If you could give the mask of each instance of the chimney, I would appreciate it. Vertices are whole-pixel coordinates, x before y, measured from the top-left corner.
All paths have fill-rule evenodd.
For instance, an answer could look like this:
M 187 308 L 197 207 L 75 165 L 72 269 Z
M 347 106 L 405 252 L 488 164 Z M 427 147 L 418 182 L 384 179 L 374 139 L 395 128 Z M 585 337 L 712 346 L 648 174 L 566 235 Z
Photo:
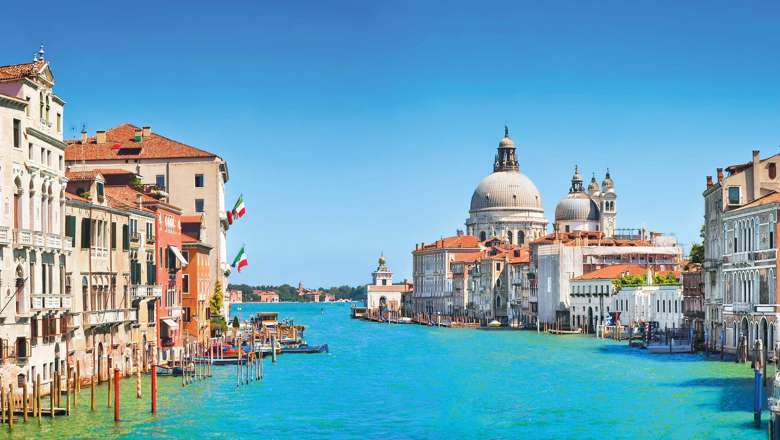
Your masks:
M 706 180 L 707 182 L 707 189 L 712 188 L 713 186 L 713 180 L 712 176 L 707 176 Z
M 753 150 L 752 155 L 752 197 L 750 201 L 757 199 L 761 197 L 760 190 L 760 162 L 761 162 L 759 150 Z
M 145 138 L 150 136 L 151 134 L 151 127 L 149 126 L 144 126 L 142 129 L 142 136 Z
M 105 130 L 100 130 L 96 132 L 96 142 L 99 144 L 106 143 L 107 139 Z
M 134 132 L 134 142 L 139 142 L 143 139 L 142 134 L 142 130 L 137 128 L 136 128 Z
M 143 197 L 142 194 L 137 194 L 138 205 L 138 209 L 142 209 L 143 208 L 142 201 Z
M 86 129 L 82 129 L 81 134 L 81 144 L 86 144 L 88 139 L 87 133 Z
M 724 168 L 717 168 L 717 180 L 720 184 L 722 182 L 724 178 L 723 169 Z

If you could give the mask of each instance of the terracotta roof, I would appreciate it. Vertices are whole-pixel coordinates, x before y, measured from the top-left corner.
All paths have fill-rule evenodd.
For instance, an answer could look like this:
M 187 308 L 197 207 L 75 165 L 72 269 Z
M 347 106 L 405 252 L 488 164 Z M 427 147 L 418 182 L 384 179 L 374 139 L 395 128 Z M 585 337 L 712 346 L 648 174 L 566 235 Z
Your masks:
M 463 252 L 455 253 L 450 255 L 450 261 L 453 263 L 458 263 L 462 262 L 467 263 L 474 262 L 478 260 L 482 257 L 483 253 L 482 251 L 476 251 L 472 252 Z
M 647 273 L 648 268 L 637 264 L 619 264 L 607 266 L 602 268 L 582 275 L 573 279 L 577 281 L 594 280 L 607 280 L 619 278 L 625 274 L 636 276 L 643 275 Z M 672 271 L 658 272 L 653 271 L 654 274 L 665 275 L 671 273 L 675 274 L 676 277 L 679 278 L 679 272 Z
M 411 283 L 402 284 L 384 285 L 368 285 L 368 290 L 378 292 L 401 292 L 403 293 L 410 292 L 414 289 Z
M 441 248 L 446 248 L 450 249 L 457 248 L 479 248 L 480 241 L 477 237 L 468 235 L 455 235 L 457 236 L 446 237 L 429 244 L 425 244 L 420 248 L 416 249 L 415 252 Z
M 65 176 L 68 180 L 73 181 L 94 180 L 99 173 L 95 170 L 85 170 L 81 171 L 66 171 Z
M 768 205 L 766 204 L 776 203 L 780 202 L 780 193 L 776 192 L 771 192 L 773 193 L 768 194 L 749 203 L 739 208 L 733 210 L 731 211 L 736 211 L 748 208 L 759 206 Z
M 150 210 L 150 206 L 160 206 L 169 210 L 179 211 L 179 208 L 128 186 L 105 186 L 105 192 L 110 201 L 112 200 L 116 203 L 122 204 L 126 207 L 132 207 L 138 209 L 138 196 L 141 195 L 141 203 L 144 209 L 141 210 Z
M 48 64 L 44 61 L 38 61 L 36 62 L 32 62 L 12 65 L 0 66 L 0 81 L 19 79 L 27 77 L 36 77 L 42 69 Z
M 85 145 L 78 140 L 67 140 L 68 146 L 65 151 L 65 160 L 76 162 L 80 161 L 109 160 L 142 159 L 177 158 L 210 158 L 218 157 L 214 154 L 160 135 L 153 132 L 137 143 L 134 139 L 135 134 L 140 128 L 128 123 L 126 123 L 106 131 L 106 143 L 97 143 L 96 136 L 90 137 Z
M 633 239 L 618 239 L 605 237 L 603 232 L 593 231 L 577 231 L 573 232 L 555 232 L 547 235 L 532 242 L 535 245 L 539 245 L 552 244 L 558 242 L 566 245 L 601 246 L 649 246 L 652 244 L 649 240 Z
M 202 223 L 203 219 L 203 215 L 201 214 L 198 214 L 194 215 L 182 215 L 180 218 L 182 223 Z
M 64 194 L 66 199 L 71 200 L 81 201 L 87 203 L 91 203 L 91 201 L 76 194 L 68 191 L 66 190 Z

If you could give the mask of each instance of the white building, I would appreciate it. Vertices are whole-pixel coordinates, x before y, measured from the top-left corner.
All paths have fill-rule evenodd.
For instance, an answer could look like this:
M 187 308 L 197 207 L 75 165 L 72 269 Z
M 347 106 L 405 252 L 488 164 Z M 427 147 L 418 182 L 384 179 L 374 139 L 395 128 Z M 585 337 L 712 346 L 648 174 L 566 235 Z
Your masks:
M 393 284 L 393 273 L 388 267 L 384 257 L 380 256 L 377 269 L 372 274 L 372 284 L 367 285 L 367 295 L 366 306 L 371 311 L 378 312 L 384 316 L 385 312 L 401 313 L 404 302 L 403 296 L 411 293 L 412 287 L 409 283 Z
M 616 217 L 617 213 L 616 204 L 617 195 L 614 189 L 614 183 L 608 171 L 600 188 L 594 175 L 586 193 L 583 187 L 583 180 L 576 166 L 572 179 L 570 189 L 568 194 L 562 198 L 556 207 L 555 214 L 555 230 L 562 232 L 585 231 L 602 231 L 606 237 L 614 237 L 616 230 Z
M 624 325 L 651 322 L 656 322 L 659 329 L 672 328 L 680 328 L 684 319 L 682 307 L 683 299 L 681 285 L 645 285 L 641 286 L 624 287 L 614 296 L 611 307 L 620 314 L 620 323 Z
M 31 384 L 39 373 L 44 384 L 50 382 L 53 374 L 65 372 L 69 331 L 73 324 L 66 316 L 71 307 L 70 274 L 66 262 L 71 246 L 63 243 L 64 193 L 66 182 L 64 173 L 63 110 L 64 101 L 54 93 L 54 78 L 42 47 L 33 62 L 0 67 L 0 295 L 2 299 L 0 335 L 0 355 L 7 361 L 0 372 L 3 383 Z

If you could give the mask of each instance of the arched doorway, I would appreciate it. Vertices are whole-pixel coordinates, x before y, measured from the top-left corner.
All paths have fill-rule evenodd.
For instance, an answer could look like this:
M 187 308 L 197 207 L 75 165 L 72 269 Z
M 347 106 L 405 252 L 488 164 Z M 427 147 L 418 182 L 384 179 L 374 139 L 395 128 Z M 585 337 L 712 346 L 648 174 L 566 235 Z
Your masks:
M 761 339 L 766 353 L 769 349 L 769 337 L 768 339 L 769 334 L 768 327 L 768 323 L 765 317 L 762 317 L 760 331 Z

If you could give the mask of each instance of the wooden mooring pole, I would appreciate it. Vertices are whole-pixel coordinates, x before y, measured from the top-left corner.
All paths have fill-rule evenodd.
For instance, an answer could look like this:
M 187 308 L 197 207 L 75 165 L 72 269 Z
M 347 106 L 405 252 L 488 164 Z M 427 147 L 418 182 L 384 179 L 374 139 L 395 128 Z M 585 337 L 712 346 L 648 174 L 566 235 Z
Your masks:
M 29 413 L 28 415 L 29 408 L 28 397 L 29 399 L 28 390 L 28 385 L 26 379 L 23 385 L 23 419 L 25 423 L 27 423 L 29 419 Z
M 114 396 L 114 421 L 119 423 L 120 419 L 120 393 L 119 386 L 120 372 L 118 368 L 114 368 L 113 374 Z

